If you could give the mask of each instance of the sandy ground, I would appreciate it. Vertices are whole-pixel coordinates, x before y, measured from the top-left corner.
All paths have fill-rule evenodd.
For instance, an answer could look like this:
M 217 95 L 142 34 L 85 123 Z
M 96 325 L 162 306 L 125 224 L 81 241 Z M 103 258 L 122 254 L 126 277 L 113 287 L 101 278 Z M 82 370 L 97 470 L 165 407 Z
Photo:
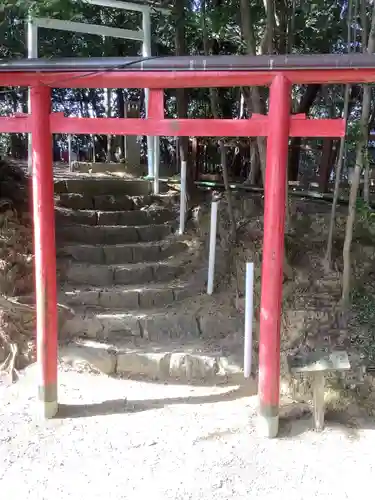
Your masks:
M 355 430 L 338 425 L 328 428 L 321 434 L 309 431 L 310 419 L 305 419 L 283 424 L 279 440 L 266 440 L 258 437 L 255 430 L 255 416 L 256 400 L 233 388 L 168 385 L 115 379 L 62 367 L 60 373 L 60 394 L 61 410 L 59 418 L 44 423 L 35 417 L 35 367 L 31 367 L 18 383 L 10 387 L 0 386 L 1 407 L 0 414 L 0 491 L 6 500 L 17 499 L 130 499 L 208 499 L 276 499 L 357 499 L 358 493 L 371 486 L 375 465 L 375 432 L 368 423 Z

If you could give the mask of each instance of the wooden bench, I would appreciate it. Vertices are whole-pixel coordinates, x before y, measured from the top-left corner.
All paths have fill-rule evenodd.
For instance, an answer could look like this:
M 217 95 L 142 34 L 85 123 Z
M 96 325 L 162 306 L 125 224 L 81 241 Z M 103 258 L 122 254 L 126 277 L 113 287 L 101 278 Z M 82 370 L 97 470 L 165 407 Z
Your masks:
M 321 350 L 311 352 L 305 355 L 289 357 L 288 362 L 291 373 L 296 374 L 305 374 L 312 377 L 313 399 L 313 417 L 314 427 L 318 432 L 324 429 L 324 421 L 325 405 L 324 401 L 325 387 L 325 376 L 327 372 L 338 371 L 348 371 L 351 367 L 348 356 L 347 351 L 332 351 Z

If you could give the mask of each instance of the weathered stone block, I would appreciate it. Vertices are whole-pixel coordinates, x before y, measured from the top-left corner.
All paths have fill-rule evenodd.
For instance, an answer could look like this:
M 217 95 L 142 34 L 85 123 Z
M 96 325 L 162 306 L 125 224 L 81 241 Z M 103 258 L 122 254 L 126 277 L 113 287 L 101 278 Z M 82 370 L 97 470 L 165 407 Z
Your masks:
M 133 247 L 125 245 L 117 245 L 115 246 L 106 246 L 102 247 L 104 254 L 104 260 L 105 264 L 110 264 L 129 263 L 133 262 Z
M 187 244 L 183 242 L 173 241 L 171 241 L 166 244 L 163 242 L 160 249 L 160 259 L 158 260 L 163 260 L 188 250 L 189 249 Z
M 156 264 L 153 269 L 154 273 L 154 280 L 161 282 L 172 280 L 182 273 L 184 266 L 178 263 L 175 264 L 166 262 L 164 263 Z
M 117 226 L 97 226 L 95 229 L 99 230 L 100 237 L 98 237 L 98 242 L 109 245 L 112 245 L 128 243 L 134 243 L 138 242 L 138 234 L 136 229 L 131 227 Z M 96 232 L 94 230 L 91 238 L 95 239 Z
M 120 195 L 115 196 L 111 195 L 102 195 L 100 196 L 95 196 L 93 199 L 93 205 L 96 210 L 104 211 L 111 210 L 113 211 L 118 210 L 133 210 L 133 201 L 129 196 L 125 195 L 120 196 Z
M 170 353 L 160 352 L 143 352 L 131 351 L 117 354 L 117 373 L 124 373 L 135 376 L 141 376 L 141 375 L 156 379 L 167 379 L 169 373 Z
M 136 310 L 139 306 L 139 292 L 136 290 L 124 290 L 113 288 L 115 289 L 110 289 L 102 290 L 100 294 L 99 301 L 99 306 L 110 309 L 120 309 L 124 310 L 131 309 Z
M 151 185 L 149 181 L 137 180 L 124 180 L 120 178 L 107 179 L 103 178 L 75 178 L 65 180 L 66 186 L 66 192 L 73 193 L 87 193 L 93 196 L 111 194 L 117 194 L 121 195 L 124 194 L 133 196 L 134 195 L 144 195 L 150 193 Z
M 199 292 L 192 287 L 188 286 L 183 286 L 185 287 L 177 288 L 177 287 L 173 289 L 174 300 L 176 301 L 180 301 L 190 297 L 195 297 L 193 296 L 198 295 Z
M 139 296 L 139 306 L 142 308 L 162 307 L 169 304 L 173 303 L 174 299 L 173 292 L 171 289 L 159 290 L 149 289 L 145 289 L 140 291 Z
M 140 284 L 147 283 L 151 282 L 153 278 L 152 267 L 148 265 L 132 267 L 119 267 L 115 269 L 114 280 L 115 284 L 129 284 L 127 285 L 136 284 Z
M 219 367 L 215 357 L 206 356 L 201 354 L 197 355 L 177 352 L 171 354 L 169 371 L 169 375 L 174 378 L 185 379 L 189 381 L 209 379 L 214 379 L 219 370 Z
M 65 180 L 54 181 L 54 190 L 55 194 L 64 194 L 68 192 L 66 182 Z
M 204 315 L 199 318 L 199 323 L 202 336 L 206 338 L 222 337 L 226 335 L 235 333 L 243 331 L 244 325 L 244 319 L 239 316 L 234 316 L 232 317 L 216 313 L 212 315 Z
M 63 295 L 66 303 L 73 306 L 76 305 L 98 306 L 100 303 L 99 299 L 100 295 L 100 290 L 75 290 L 73 291 L 65 292 Z
M 117 373 L 127 374 L 131 376 L 145 376 L 152 379 L 161 380 L 167 380 L 172 378 L 187 381 L 208 381 L 221 380 L 222 376 L 219 372 L 218 357 L 214 355 L 194 354 L 187 352 L 189 349 L 182 348 L 181 352 L 175 352 L 164 349 L 152 351 L 151 345 L 148 349 L 130 349 L 126 352 L 119 352 L 117 356 Z
M 151 245 L 143 246 L 139 245 L 133 248 L 133 263 L 144 262 L 155 262 L 161 259 L 160 246 L 158 243 L 155 243 Z
M 72 224 L 79 224 L 96 225 L 97 221 L 95 211 L 91 210 L 79 210 L 59 209 L 57 208 L 55 212 L 55 217 L 56 225 L 63 224 L 67 225 Z
M 131 181 L 126 181 L 124 182 L 126 191 L 125 192 L 131 196 L 143 196 L 148 195 L 151 193 L 152 189 L 152 185 L 150 181 L 140 180 L 133 180 Z
M 153 210 L 148 212 L 148 216 L 150 221 L 150 223 L 157 224 L 164 224 L 168 222 L 174 222 L 177 216 L 178 215 L 171 210 L 167 209 L 159 209 L 157 210 Z
M 94 316 L 76 315 L 75 317 L 65 322 L 61 332 L 62 336 L 68 336 L 66 337 L 76 336 L 92 338 L 94 339 L 102 336 L 103 326 L 101 322 Z
M 120 172 L 125 172 L 125 165 L 122 163 L 111 163 L 97 162 L 93 163 L 89 162 L 76 162 L 73 165 L 73 169 L 75 172 L 86 173 L 97 173 Z
M 102 327 L 101 338 L 106 339 L 114 334 L 118 337 L 131 337 L 135 336 L 137 337 L 141 336 L 140 324 L 137 318 L 124 314 L 105 313 L 97 314 L 97 320 L 101 323 Z
M 119 217 L 122 212 L 117 211 L 109 212 L 104 212 L 98 211 L 97 214 L 97 221 L 98 225 L 104 226 L 108 225 L 110 226 L 119 224 Z
M 171 227 L 168 225 L 152 225 L 148 226 L 138 227 L 139 241 L 145 242 L 158 241 L 162 240 L 168 236 L 171 232 Z
M 87 284 L 101 286 L 109 286 L 113 284 L 113 269 L 109 267 L 103 266 L 94 266 L 90 264 L 80 263 L 72 263 L 69 265 L 67 265 L 63 275 L 68 282 L 80 284 Z
M 93 264 L 100 264 L 104 263 L 104 252 L 103 247 L 88 245 L 69 245 L 61 248 L 61 249 L 57 248 L 57 253 L 58 257 L 67 257 L 77 261 L 81 261 Z
M 139 209 L 145 206 L 148 206 L 152 204 L 153 199 L 151 195 L 147 195 L 143 196 L 134 196 L 132 197 L 132 201 L 134 208 L 135 209 Z
M 112 245 L 124 243 L 136 243 L 138 240 L 138 234 L 136 229 L 131 227 L 115 226 L 80 226 L 68 226 L 60 228 L 57 228 L 56 233 L 59 238 L 64 241 L 97 245 L 101 244 L 106 245 Z
M 196 317 L 191 315 L 184 315 L 176 313 L 170 313 L 165 315 L 159 315 L 149 318 L 141 319 L 141 326 L 143 330 L 143 335 L 145 339 L 156 341 L 167 338 L 192 337 L 199 337 L 199 330 Z
M 79 366 L 79 367 L 87 365 L 105 374 L 110 375 L 115 373 L 116 367 L 116 355 L 108 351 L 108 347 L 97 342 L 87 341 L 82 344 L 69 344 L 60 348 L 59 356 L 63 361 L 76 367 Z
M 126 211 L 119 213 L 118 224 L 124 225 L 139 226 L 146 225 L 150 223 L 150 219 L 146 211 L 138 210 L 134 210 L 130 211 Z
M 76 210 L 85 209 L 94 209 L 93 200 L 89 195 L 78 193 L 68 193 L 66 194 L 60 194 L 56 201 L 56 205 L 70 209 Z

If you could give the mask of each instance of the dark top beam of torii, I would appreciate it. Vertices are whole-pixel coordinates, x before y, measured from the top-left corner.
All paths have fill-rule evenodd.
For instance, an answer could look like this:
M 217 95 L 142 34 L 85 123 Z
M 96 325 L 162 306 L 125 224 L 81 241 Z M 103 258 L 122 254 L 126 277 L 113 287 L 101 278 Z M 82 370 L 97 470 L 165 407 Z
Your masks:
M 268 55 L 250 56 L 232 55 L 210 56 L 173 56 L 144 58 L 140 57 L 132 57 L 74 58 L 38 59 L 0 60 L 0 72 L 59 72 L 103 71 L 119 71 L 123 72 L 146 71 L 199 71 L 208 72 L 212 71 L 251 72 L 276 71 L 285 72 L 289 71 L 352 70 L 375 69 L 375 54 L 354 53 L 348 54 Z

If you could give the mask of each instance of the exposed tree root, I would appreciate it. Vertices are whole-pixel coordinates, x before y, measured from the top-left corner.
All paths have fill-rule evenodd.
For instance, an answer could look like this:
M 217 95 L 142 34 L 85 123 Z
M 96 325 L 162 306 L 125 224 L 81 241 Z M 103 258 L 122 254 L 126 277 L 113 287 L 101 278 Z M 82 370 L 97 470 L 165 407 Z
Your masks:
M 36 353 L 35 344 L 36 314 L 34 305 L 35 301 L 32 296 L 34 285 L 33 268 L 32 221 L 29 211 L 29 181 L 23 169 L 15 163 L 0 161 L 0 364 L 0 372 L 6 373 L 12 382 L 18 379 L 18 370 L 23 368 L 35 360 Z M 59 306 L 59 321 L 65 321 L 69 316 L 71 312 L 67 307 Z
M 6 375 L 10 382 L 15 382 L 18 378 L 18 370 L 35 360 L 36 351 L 35 346 L 35 326 L 36 312 L 34 306 L 20 302 L 13 298 L 0 296 L 0 308 L 1 312 L 0 319 L 0 346 L 5 351 L 6 357 L 5 361 L 0 366 L 0 372 Z M 73 311 L 64 305 L 58 304 L 59 325 L 74 315 Z
M 10 383 L 13 383 L 17 381 L 19 376 L 18 371 L 15 367 L 17 354 L 18 354 L 18 349 L 17 344 L 11 342 L 8 346 L 11 352 L 8 355 L 6 359 L 0 366 L 0 373 L 7 375 Z

